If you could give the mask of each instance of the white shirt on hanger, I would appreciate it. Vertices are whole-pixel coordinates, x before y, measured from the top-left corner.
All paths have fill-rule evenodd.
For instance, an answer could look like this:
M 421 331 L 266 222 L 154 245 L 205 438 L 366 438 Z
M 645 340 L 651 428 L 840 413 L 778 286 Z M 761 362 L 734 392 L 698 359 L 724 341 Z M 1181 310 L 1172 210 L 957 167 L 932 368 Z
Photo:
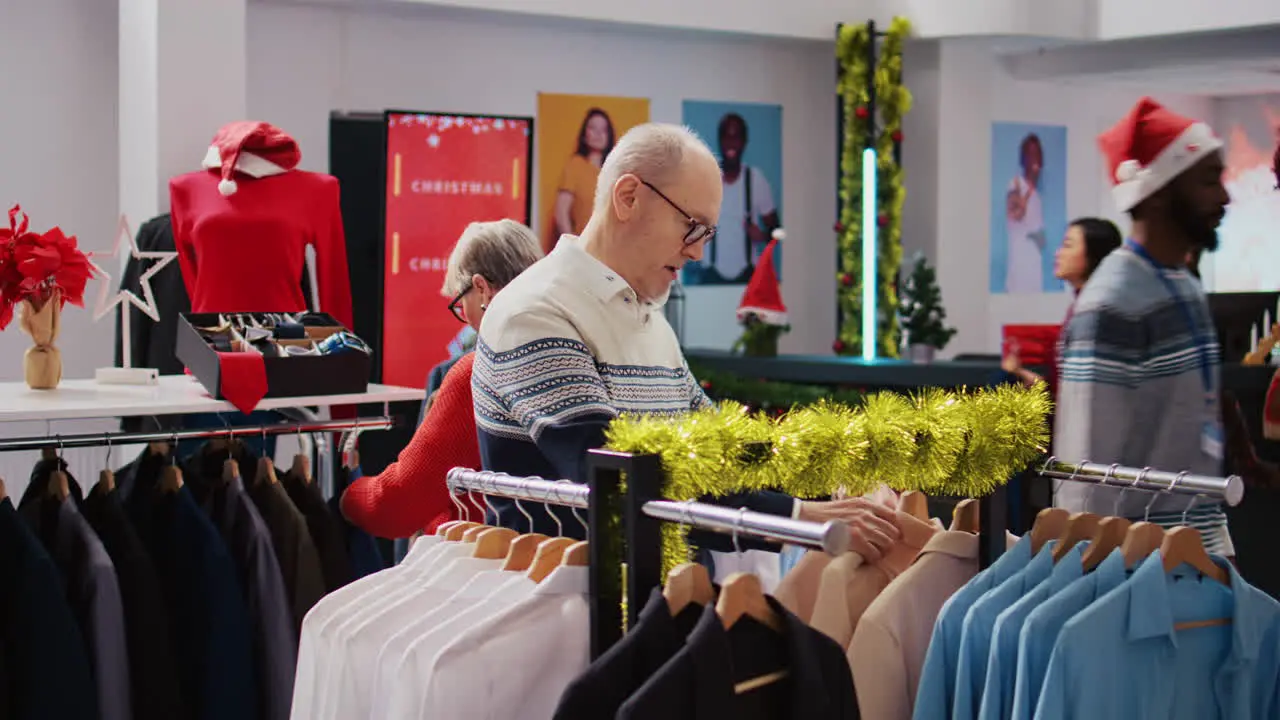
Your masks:
M 464 610 L 416 637 L 411 645 L 396 658 L 388 678 L 386 701 L 380 704 L 376 698 L 374 719 L 379 720 L 416 720 L 419 709 L 425 700 L 426 688 L 420 680 L 427 675 L 432 662 L 439 651 L 471 628 L 530 597 L 538 585 L 525 574 L 520 575 L 495 589 L 479 602 L 455 596 L 457 603 L 470 603 Z
M 394 576 L 375 593 L 365 597 L 320 631 L 319 651 L 325 655 L 322 665 L 324 672 L 317 676 L 319 692 L 317 713 L 307 720 L 338 719 L 335 715 L 343 662 L 343 645 L 350 637 L 351 631 L 377 615 L 397 600 L 419 588 L 442 567 L 454 559 L 470 554 L 474 545 L 458 542 L 440 542 L 425 551 L 420 560 Z
M 323 687 L 315 682 L 322 674 L 322 664 L 326 657 L 324 653 L 318 652 L 319 635 L 322 629 L 345 610 L 371 593 L 375 592 L 441 541 L 438 536 L 424 536 L 414 543 L 401 565 L 364 577 L 326 595 L 307 613 L 302 624 L 297 666 L 290 720 L 310 720 L 316 716 L 319 691 Z
M 454 559 L 436 573 L 425 579 L 419 587 L 404 595 L 377 614 L 350 628 L 350 633 L 342 638 L 334 668 L 339 669 L 331 688 L 335 691 L 335 703 L 325 705 L 333 710 L 328 717 L 337 720 L 369 717 L 373 704 L 373 692 L 379 651 L 396 633 L 417 618 L 444 603 L 471 579 L 481 572 L 499 569 L 504 560 L 469 557 L 476 545 L 467 543 L 462 551 L 467 555 Z
M 587 668 L 590 658 L 590 628 L 587 566 L 560 566 L 535 587 L 529 597 L 463 632 L 436 654 L 426 675 L 417 680 L 427 690 L 417 718 L 466 718 L 470 720 L 510 720 L 514 718 L 551 718 L 564 689 Z
M 395 671 L 408 648 L 419 638 L 466 609 L 482 601 L 497 589 L 514 579 L 522 577 L 520 572 L 497 569 L 491 569 L 477 573 L 466 582 L 444 602 L 426 609 L 395 632 L 380 648 L 374 667 L 374 676 L 371 718 L 382 718 L 386 716 L 390 693 L 395 679 Z

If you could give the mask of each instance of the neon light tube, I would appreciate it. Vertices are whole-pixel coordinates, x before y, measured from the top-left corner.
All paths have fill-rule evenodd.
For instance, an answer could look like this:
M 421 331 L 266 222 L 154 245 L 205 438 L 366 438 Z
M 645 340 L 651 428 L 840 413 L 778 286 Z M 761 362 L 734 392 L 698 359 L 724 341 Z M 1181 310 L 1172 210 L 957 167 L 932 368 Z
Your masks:
M 878 335 L 877 290 L 877 217 L 876 208 L 877 186 L 877 154 L 875 148 L 865 148 L 862 158 L 862 284 L 862 354 L 864 361 L 876 360 Z

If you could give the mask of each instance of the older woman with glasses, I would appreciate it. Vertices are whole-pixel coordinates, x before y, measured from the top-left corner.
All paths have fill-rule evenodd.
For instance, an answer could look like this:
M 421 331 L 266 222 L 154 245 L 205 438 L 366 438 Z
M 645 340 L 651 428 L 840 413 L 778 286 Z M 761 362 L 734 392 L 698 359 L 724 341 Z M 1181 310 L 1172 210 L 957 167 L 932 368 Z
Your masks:
M 456 466 L 480 468 L 480 458 L 471 386 L 474 353 L 467 353 L 450 368 L 414 436 L 396 460 L 378 475 L 356 479 L 343 494 L 340 508 L 349 521 L 373 535 L 388 538 L 407 537 L 420 530 L 430 533 L 446 521 L 457 519 L 457 507 L 450 499 L 445 480 L 447 471 Z M 441 295 L 451 299 L 446 308 L 459 320 L 478 331 L 484 313 L 495 295 L 514 278 L 543 256 L 539 241 L 530 229 L 510 219 L 472 224 L 462 233 L 449 259 Z M 483 508 L 477 508 L 473 517 L 483 517 Z

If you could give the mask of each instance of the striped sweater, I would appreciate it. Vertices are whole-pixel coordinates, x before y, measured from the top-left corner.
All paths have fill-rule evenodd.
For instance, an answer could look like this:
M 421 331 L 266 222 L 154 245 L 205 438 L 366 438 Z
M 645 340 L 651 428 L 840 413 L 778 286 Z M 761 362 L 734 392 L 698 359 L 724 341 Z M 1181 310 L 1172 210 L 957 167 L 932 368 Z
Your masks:
M 622 278 L 584 250 L 579 239 L 565 235 L 550 254 L 517 277 L 494 298 L 481 322 L 472 381 L 481 459 L 485 470 L 586 482 L 584 459 L 588 449 L 602 447 L 607 424 L 621 412 L 670 417 L 709 405 L 709 401 L 688 370 L 676 338 L 662 311 L 662 302 L 641 299 Z M 721 499 L 727 504 L 744 505 L 754 510 L 785 515 L 792 513 L 792 499 L 777 493 L 757 493 Z M 492 498 L 499 524 L 525 531 L 530 524 L 509 499 Z M 555 535 L 558 528 L 540 508 L 530 510 L 535 531 Z M 583 536 L 583 529 L 571 514 L 560 512 L 565 535 Z
M 1201 438 L 1206 423 L 1219 423 L 1220 353 L 1205 295 L 1198 281 L 1184 269 L 1158 268 L 1126 246 L 1108 255 L 1078 296 L 1070 322 L 1064 331 L 1054 438 L 1055 455 L 1068 462 L 1085 461 L 1221 476 L 1223 463 L 1204 451 Z M 1057 505 L 1071 509 L 1149 519 L 1168 525 L 1182 524 L 1185 511 L 1188 524 L 1201 529 L 1210 552 L 1229 551 L 1229 540 L 1225 538 L 1225 514 L 1217 501 L 1136 492 L 1065 482 L 1057 490 Z M 1201 368 L 1206 363 L 1215 390 L 1208 399 Z M 1190 311 L 1195 327 L 1190 326 L 1185 308 Z

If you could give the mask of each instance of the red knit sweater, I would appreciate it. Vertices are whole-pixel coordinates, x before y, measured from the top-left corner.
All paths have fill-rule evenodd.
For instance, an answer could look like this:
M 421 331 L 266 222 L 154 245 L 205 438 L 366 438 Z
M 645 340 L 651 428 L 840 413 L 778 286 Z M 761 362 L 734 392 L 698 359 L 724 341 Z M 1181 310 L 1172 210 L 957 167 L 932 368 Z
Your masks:
M 350 522 L 372 535 L 387 538 L 407 537 L 420 530 L 433 534 L 438 525 L 450 520 L 460 519 L 457 506 L 451 501 L 446 483 L 446 472 L 456 466 L 479 469 L 481 464 L 471 387 L 474 353 L 467 353 L 447 373 L 428 412 L 409 443 L 394 461 L 380 475 L 360 478 L 347 488 L 341 499 L 341 511 Z M 472 504 L 471 520 L 482 520 L 484 512 L 483 505 Z M 466 504 L 468 497 L 462 496 L 460 500 Z

